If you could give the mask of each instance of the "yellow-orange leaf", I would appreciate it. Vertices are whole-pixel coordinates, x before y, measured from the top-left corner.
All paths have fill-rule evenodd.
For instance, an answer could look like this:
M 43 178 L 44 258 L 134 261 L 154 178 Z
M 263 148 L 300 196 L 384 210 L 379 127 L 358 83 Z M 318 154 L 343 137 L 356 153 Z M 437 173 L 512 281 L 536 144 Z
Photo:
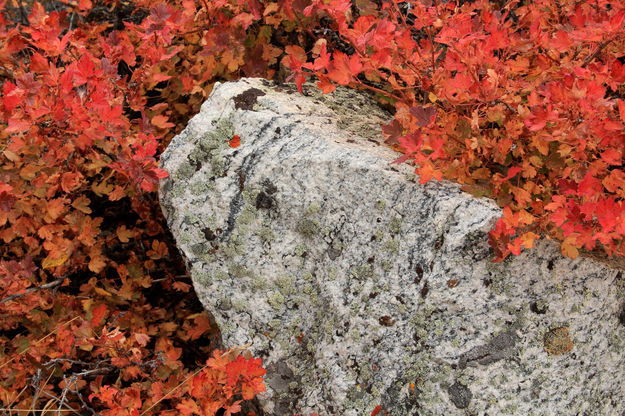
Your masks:
M 90 201 L 87 197 L 83 195 L 74 200 L 74 201 L 71 206 L 85 214 L 91 214 L 92 212 L 91 208 L 89 208 Z
M 171 128 L 175 126 L 174 124 L 168 121 L 168 117 L 164 115 L 156 115 L 158 116 L 154 116 L 151 120 L 151 123 L 155 126 L 162 129 Z
M 561 250 L 562 254 L 570 258 L 574 259 L 578 257 L 579 256 L 579 252 L 577 248 L 575 247 L 574 242 L 567 238 L 562 242 L 561 246 Z
M 106 265 L 105 259 L 103 256 L 99 255 L 91 255 L 91 258 L 88 266 L 89 270 L 90 270 L 95 273 L 98 273 L 103 270 L 103 269 Z
M 97 287 L 95 287 L 94 290 L 97 294 L 108 297 L 111 297 L 112 295 L 111 293 L 101 288 Z
M 61 265 L 65 263 L 69 258 L 69 254 L 64 252 L 59 256 L 57 257 L 51 257 L 49 256 L 44 259 L 42 263 L 42 267 L 45 269 L 56 267 Z
M 117 227 L 116 233 L 118 238 L 122 243 L 126 243 L 128 242 L 130 238 L 134 237 L 134 231 L 127 229 L 125 225 L 124 225 Z

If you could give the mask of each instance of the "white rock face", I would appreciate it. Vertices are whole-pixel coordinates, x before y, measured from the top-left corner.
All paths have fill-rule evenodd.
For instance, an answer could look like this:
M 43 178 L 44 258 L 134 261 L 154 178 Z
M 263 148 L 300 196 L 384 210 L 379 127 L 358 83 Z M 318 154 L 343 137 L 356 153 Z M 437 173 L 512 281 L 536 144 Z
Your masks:
M 586 258 L 563 259 L 555 243 L 543 240 L 536 248 L 499 264 L 492 264 L 486 234 L 501 212 L 493 202 L 473 197 L 444 181 L 418 185 L 408 166 L 389 164 L 399 156 L 381 145 L 379 123 L 390 118 L 365 96 L 345 89 L 323 97 L 309 89 L 310 97 L 256 78 L 217 85 L 201 111 L 171 143 L 162 157 L 162 165 L 172 176 L 161 183 L 160 198 L 171 229 L 187 261 L 198 296 L 220 326 L 225 347 L 246 345 L 266 363 L 268 392 L 260 402 L 267 415 L 369 416 L 377 405 L 392 416 L 461 415 L 622 415 L 625 410 L 625 323 L 623 279 L 619 270 Z M 227 143 L 236 133 L 242 140 L 239 148 L 231 148 Z

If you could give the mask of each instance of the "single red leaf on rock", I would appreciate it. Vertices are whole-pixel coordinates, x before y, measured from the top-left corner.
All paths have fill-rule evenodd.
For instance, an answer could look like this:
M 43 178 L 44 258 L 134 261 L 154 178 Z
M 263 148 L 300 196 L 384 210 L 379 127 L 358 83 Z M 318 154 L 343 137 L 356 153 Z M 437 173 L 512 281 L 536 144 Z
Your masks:
M 382 410 L 382 406 L 381 405 L 377 405 L 371 413 L 371 415 L 369 416 L 377 416 L 380 412 Z
M 232 148 L 236 148 L 240 146 L 241 142 L 240 136 L 236 135 L 234 135 L 229 141 L 229 146 Z

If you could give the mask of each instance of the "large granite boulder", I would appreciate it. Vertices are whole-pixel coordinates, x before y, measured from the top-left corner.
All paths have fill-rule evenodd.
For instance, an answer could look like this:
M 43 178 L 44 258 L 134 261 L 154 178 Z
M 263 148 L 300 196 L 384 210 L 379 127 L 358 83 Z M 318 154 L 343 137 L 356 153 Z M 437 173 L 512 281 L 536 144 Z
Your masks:
M 160 197 L 168 223 L 187 262 L 198 296 L 217 321 L 226 347 L 246 345 L 266 363 L 268 392 L 259 402 L 268 416 L 307 415 L 367 416 L 380 404 L 382 415 L 622 415 L 625 410 L 625 319 L 622 275 L 618 268 L 587 258 L 563 259 L 555 242 L 542 241 L 535 248 L 499 264 L 492 263 L 486 234 L 501 212 L 492 201 L 474 198 L 445 181 L 418 185 L 409 166 L 389 164 L 399 156 L 382 145 L 379 125 L 390 117 L 363 94 L 343 89 L 323 97 L 308 87 L 306 97 L 287 86 L 277 86 L 256 78 L 217 85 L 199 113 L 171 143 L 162 156 L 162 166 L 172 175 L 161 182 Z M 238 134 L 242 145 L 229 140 Z

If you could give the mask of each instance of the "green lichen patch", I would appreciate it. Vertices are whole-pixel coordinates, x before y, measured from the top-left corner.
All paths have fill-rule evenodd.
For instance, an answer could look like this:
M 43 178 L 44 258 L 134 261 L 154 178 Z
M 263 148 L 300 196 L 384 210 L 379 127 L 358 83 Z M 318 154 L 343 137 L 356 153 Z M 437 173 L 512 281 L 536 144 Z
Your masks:
M 255 207 L 251 205 L 246 204 L 241 210 L 237 218 L 237 225 L 249 225 L 255 221 L 257 215 L 257 211 Z
M 373 278 L 374 276 L 373 266 L 370 264 L 366 264 L 350 268 L 349 272 L 350 276 L 357 280 L 365 280 Z
M 231 259 L 244 254 L 245 252 L 245 245 L 244 240 L 240 234 L 234 234 L 230 236 L 228 241 L 220 246 L 220 250 L 223 257 Z
M 300 244 L 296 246 L 293 252 L 294 254 L 295 255 L 299 257 L 303 257 L 308 253 L 308 249 L 305 245 L 301 244 Z
M 189 186 L 189 190 L 193 196 L 201 196 L 209 194 L 214 188 L 213 184 L 209 182 L 203 181 L 194 181 L 196 182 L 192 182 Z
M 228 274 L 234 278 L 237 278 L 252 277 L 253 273 L 253 272 L 243 265 L 241 264 L 236 263 L 232 263 L 228 265 Z
M 226 170 L 227 162 L 223 154 L 223 150 L 227 148 L 227 144 L 234 134 L 234 127 L 231 121 L 227 119 L 220 119 L 214 129 L 206 133 L 198 139 L 199 148 L 198 152 L 190 156 L 195 166 L 190 165 L 193 171 L 197 170 L 197 164 L 208 160 L 211 168 L 212 175 L 217 176 L 223 176 Z
M 270 227 L 264 226 L 260 228 L 259 228 L 257 232 L 256 233 L 263 243 L 267 243 L 271 242 L 275 239 L 275 235 Z
M 389 223 L 389 232 L 392 234 L 399 234 L 401 231 L 401 227 L 402 221 L 400 217 L 393 217 Z
M 255 275 L 252 275 L 249 281 L 251 287 L 256 290 L 262 290 L 267 289 L 269 285 L 267 279 L 263 276 L 257 275 L 253 274 Z
M 316 203 L 312 203 L 307 207 L 305 211 L 305 215 L 311 216 L 315 215 L 319 213 L 321 209 L 320 205 Z
M 199 217 L 197 215 L 193 214 L 188 214 L 184 217 L 183 221 L 185 224 L 192 225 L 199 224 L 201 221 Z
M 193 268 L 191 272 L 193 279 L 199 283 L 200 285 L 204 285 L 208 286 L 211 282 L 211 281 L 217 277 L 214 272 L 212 274 L 207 271 L 203 269 L 197 268 Z
M 399 249 L 400 245 L 399 240 L 393 238 L 384 242 L 382 249 L 388 252 L 388 253 L 395 254 L 399 252 Z
M 267 301 L 272 308 L 278 310 L 283 308 L 285 303 L 285 298 L 283 294 L 278 291 L 277 291 L 270 293 L 268 297 L 267 296 Z
M 299 220 L 296 227 L 296 231 L 303 236 L 311 239 L 319 233 L 320 225 L 318 221 L 308 218 L 303 218 Z
M 175 173 L 176 179 L 185 180 L 189 178 L 194 174 L 196 170 L 194 166 L 193 166 L 188 162 L 183 162 L 178 168 Z
M 206 244 L 202 243 L 196 243 L 191 246 L 191 252 L 197 256 L 202 255 L 202 254 L 207 252 L 209 249 Z
M 281 293 L 286 296 L 293 294 L 295 291 L 295 279 L 290 275 L 283 275 L 278 277 L 277 277 L 275 282 Z

